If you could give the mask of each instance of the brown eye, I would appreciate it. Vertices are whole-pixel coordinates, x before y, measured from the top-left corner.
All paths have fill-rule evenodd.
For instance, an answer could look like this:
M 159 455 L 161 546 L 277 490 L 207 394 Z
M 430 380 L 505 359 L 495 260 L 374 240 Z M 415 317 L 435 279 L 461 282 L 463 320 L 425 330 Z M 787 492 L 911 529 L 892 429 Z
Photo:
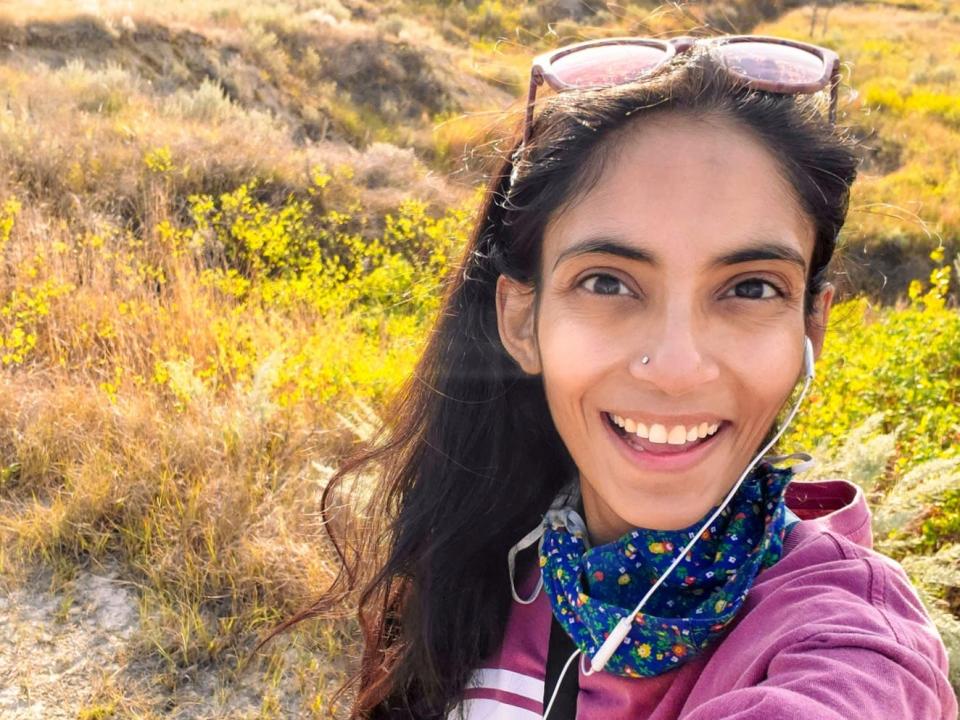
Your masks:
M 769 281 L 758 278 L 752 278 L 738 283 L 732 288 L 736 297 L 744 299 L 771 300 L 784 295 L 778 287 Z
M 590 292 L 599 295 L 627 295 L 631 294 L 623 282 L 614 276 L 602 273 L 589 276 L 582 282 L 582 286 Z

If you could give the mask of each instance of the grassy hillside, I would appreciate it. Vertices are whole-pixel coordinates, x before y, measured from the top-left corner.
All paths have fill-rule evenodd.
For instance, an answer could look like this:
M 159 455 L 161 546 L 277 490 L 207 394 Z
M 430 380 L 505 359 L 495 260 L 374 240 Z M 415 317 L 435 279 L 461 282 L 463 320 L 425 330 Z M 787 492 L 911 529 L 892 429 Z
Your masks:
M 960 534 L 960 316 L 955 308 L 960 190 L 960 3 L 839 5 L 817 12 L 796 3 L 734 1 L 688 5 L 484 2 L 199 1 L 40 3 L 15 0 L 0 6 L 0 581 L 15 589 L 40 567 L 69 618 L 74 588 L 85 587 L 83 573 L 107 563 L 136 591 L 139 623 L 118 672 L 103 670 L 70 705 L 70 717 L 218 717 L 323 715 L 356 646 L 349 618 L 310 623 L 249 658 L 258 633 L 314 598 L 336 570 L 317 514 L 319 494 L 343 450 L 369 433 L 385 398 L 410 369 L 438 305 L 441 278 L 465 242 L 485 164 L 517 119 L 533 52 L 586 37 L 721 30 L 778 34 L 828 45 L 841 53 L 846 69 L 840 121 L 857 126 L 868 154 L 847 225 L 841 270 L 849 301 L 837 308 L 814 390 L 782 447 L 816 448 L 826 473 L 852 477 L 870 492 L 878 548 L 898 558 L 915 578 L 960 668 L 960 578 L 954 569 Z M 25 707 L 40 678 L 0 668 L 19 695 L 0 695 L 0 715 Z
M 956 256 L 960 240 L 960 131 L 960 5 L 943 2 L 908 6 L 878 3 L 839 6 L 820 16 L 811 37 L 811 12 L 799 9 L 758 27 L 756 31 L 800 39 L 807 38 L 838 51 L 845 65 L 844 82 L 858 93 L 847 104 L 848 119 L 858 127 L 869 157 L 854 195 L 847 230 L 846 268 L 853 288 L 888 299 L 903 291 L 912 279 L 926 275 L 931 268 L 926 254 L 944 244 L 949 259 Z
M 608 35 L 692 32 L 767 32 L 821 43 L 840 52 L 846 66 L 842 121 L 857 127 L 870 156 L 845 236 L 848 246 L 847 291 L 867 291 L 889 302 L 932 268 L 926 255 L 943 241 L 952 257 L 958 246 L 960 215 L 951 199 L 957 195 L 958 82 L 960 15 L 955 2 L 843 5 L 813 13 L 797 2 L 715 2 L 674 6 L 640 2 L 617 6 L 562 0 L 531 6 L 518 2 L 383 3 L 322 1 L 251 4 L 211 1 L 194 3 L 91 2 L 86 4 L 9 2 L 0 11 L 0 85 L 5 88 L 0 149 L 13 185 L 48 204 L 55 216 L 90 225 L 96 212 L 138 229 L 147 222 L 140 171 L 144 154 L 167 147 L 178 171 L 170 177 L 176 210 L 191 193 L 219 194 L 257 177 L 260 196 L 272 202 L 308 188 L 313 167 L 346 164 L 355 169 L 365 215 L 374 222 L 408 193 L 440 211 L 466 199 L 499 139 L 517 122 L 532 52 L 571 41 Z

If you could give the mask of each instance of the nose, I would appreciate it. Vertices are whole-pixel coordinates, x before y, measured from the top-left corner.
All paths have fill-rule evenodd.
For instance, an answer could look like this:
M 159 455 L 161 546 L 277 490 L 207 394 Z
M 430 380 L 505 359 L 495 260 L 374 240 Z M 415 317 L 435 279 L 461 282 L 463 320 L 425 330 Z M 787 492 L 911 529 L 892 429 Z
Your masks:
M 666 395 L 681 396 L 696 390 L 718 378 L 720 369 L 716 359 L 716 349 L 710 335 L 689 309 L 674 308 L 640 336 L 640 341 L 634 344 L 634 350 L 630 359 L 630 372 L 633 377 L 653 384 Z M 649 357 L 648 363 L 643 364 L 644 355 Z

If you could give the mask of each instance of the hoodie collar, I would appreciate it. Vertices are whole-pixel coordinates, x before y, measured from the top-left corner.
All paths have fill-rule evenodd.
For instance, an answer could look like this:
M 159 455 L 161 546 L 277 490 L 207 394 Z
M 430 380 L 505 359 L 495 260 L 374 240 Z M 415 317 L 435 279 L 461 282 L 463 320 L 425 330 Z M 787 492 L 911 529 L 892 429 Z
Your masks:
M 863 491 L 858 485 L 842 479 L 811 481 L 793 481 L 786 487 L 785 496 L 787 507 L 803 521 L 794 526 L 784 542 L 785 553 L 796 546 L 808 530 L 830 531 L 843 536 L 863 547 L 872 548 L 873 544 L 869 510 Z

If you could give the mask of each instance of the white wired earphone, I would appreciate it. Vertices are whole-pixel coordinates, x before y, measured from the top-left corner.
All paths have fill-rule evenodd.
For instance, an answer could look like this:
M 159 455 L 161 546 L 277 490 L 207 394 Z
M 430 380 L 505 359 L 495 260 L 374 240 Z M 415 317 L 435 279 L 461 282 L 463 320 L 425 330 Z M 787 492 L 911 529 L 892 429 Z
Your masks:
M 668 568 L 647 592 L 630 614 L 621 619 L 592 658 L 589 670 L 582 668 L 583 655 L 579 647 L 565 662 L 542 717 L 546 719 L 555 702 L 564 677 L 571 663 L 580 654 L 580 668 L 586 676 L 601 671 L 627 636 L 637 615 L 655 591 L 686 555 L 701 536 L 704 530 L 710 526 L 727 505 L 739 488 L 745 478 L 764 454 L 779 438 L 794 417 L 814 377 L 814 353 L 812 341 L 805 335 L 804 342 L 804 366 L 805 384 L 791 412 L 776 434 L 749 464 L 724 500 L 691 540 L 676 557 Z M 543 584 L 542 573 L 532 595 L 528 598 L 519 597 L 514 582 L 514 575 L 516 555 L 519 551 L 534 544 L 543 534 L 543 526 L 539 525 L 508 551 L 508 562 L 511 590 L 514 600 L 522 604 L 530 604 L 535 600 Z M 780 457 L 771 457 L 770 461 L 778 461 L 790 456 Z M 806 465 L 812 465 L 812 458 Z M 800 467 L 795 467 L 795 471 L 800 471 Z

